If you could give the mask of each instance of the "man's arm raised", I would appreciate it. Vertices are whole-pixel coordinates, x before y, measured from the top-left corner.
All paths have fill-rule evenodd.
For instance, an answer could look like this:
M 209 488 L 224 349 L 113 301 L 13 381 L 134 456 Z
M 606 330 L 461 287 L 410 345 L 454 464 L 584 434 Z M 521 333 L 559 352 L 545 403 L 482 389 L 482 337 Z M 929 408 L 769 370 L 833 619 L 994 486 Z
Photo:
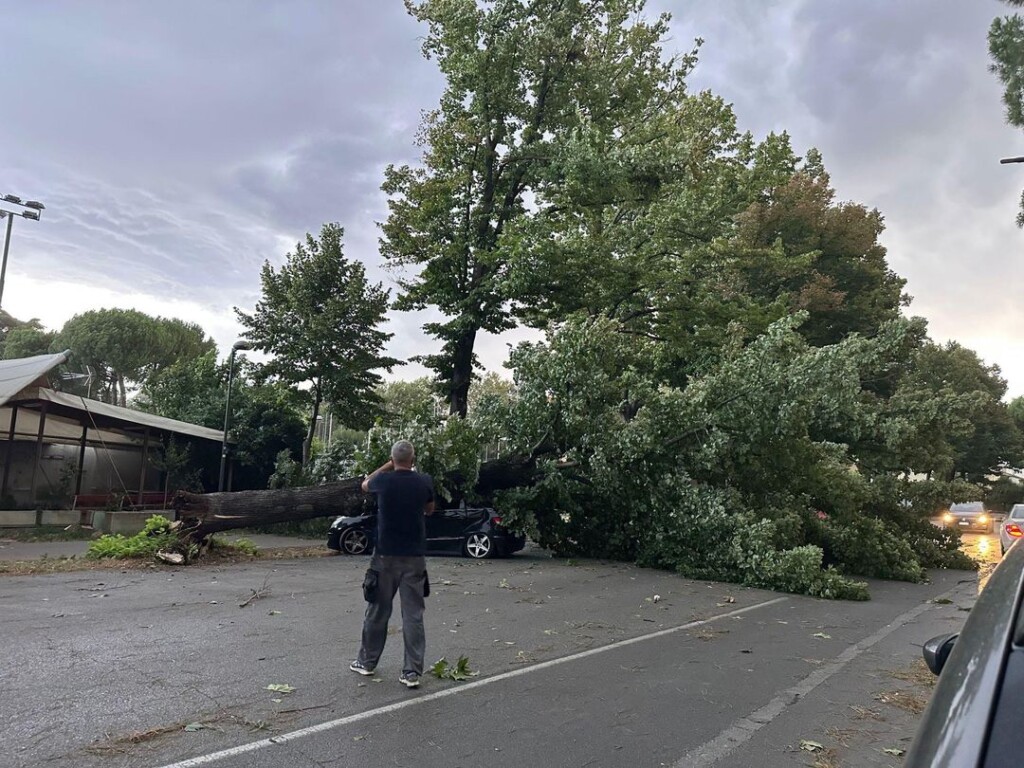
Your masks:
M 361 488 L 364 493 L 369 493 L 370 491 L 369 485 L 373 478 L 374 478 L 379 474 L 383 472 L 392 471 L 394 467 L 393 461 L 390 460 L 370 474 L 362 481 Z

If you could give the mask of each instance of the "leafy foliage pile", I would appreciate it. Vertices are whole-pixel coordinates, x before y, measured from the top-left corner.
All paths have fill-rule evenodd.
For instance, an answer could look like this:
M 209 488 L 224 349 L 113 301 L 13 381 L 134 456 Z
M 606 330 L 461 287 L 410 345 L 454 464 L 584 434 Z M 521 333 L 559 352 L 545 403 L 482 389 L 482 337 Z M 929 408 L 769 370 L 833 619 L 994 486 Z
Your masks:
M 86 556 L 93 559 L 111 558 L 115 559 L 148 558 L 153 557 L 158 551 L 173 549 L 177 544 L 177 538 L 170 530 L 171 522 L 163 516 L 153 515 L 147 519 L 142 531 L 130 537 L 119 534 L 109 534 L 102 536 L 90 544 Z

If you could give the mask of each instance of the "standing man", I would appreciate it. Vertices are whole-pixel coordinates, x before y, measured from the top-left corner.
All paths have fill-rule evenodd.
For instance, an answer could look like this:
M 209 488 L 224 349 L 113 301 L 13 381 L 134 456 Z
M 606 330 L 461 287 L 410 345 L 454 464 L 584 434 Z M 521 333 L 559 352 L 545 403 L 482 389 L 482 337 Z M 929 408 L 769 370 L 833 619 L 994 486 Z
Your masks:
M 409 441 L 400 440 L 391 448 L 391 459 L 364 479 L 361 490 L 377 496 L 377 540 L 364 587 L 368 604 L 364 619 L 361 646 L 356 660 L 351 663 L 350 670 L 362 675 L 373 675 L 385 645 L 395 592 L 399 592 L 403 624 L 404 662 L 399 681 L 409 688 L 419 687 L 423 672 L 425 649 L 425 635 L 423 621 L 425 589 L 427 580 L 425 555 L 426 543 L 424 515 L 432 515 L 435 504 L 432 478 L 412 469 L 415 459 L 414 447 Z

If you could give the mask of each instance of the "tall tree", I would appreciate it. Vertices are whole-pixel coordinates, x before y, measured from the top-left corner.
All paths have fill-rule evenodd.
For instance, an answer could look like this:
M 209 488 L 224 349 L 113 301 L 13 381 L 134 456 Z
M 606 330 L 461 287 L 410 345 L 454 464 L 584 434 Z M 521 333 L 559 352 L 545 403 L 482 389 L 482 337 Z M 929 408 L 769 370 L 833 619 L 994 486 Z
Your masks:
M 12 329 L 8 332 L 0 346 L 0 359 L 14 359 L 46 354 L 50 349 L 57 334 L 34 327 L 26 326 Z
M 101 309 L 76 315 L 66 322 L 50 348 L 72 350 L 72 365 L 88 371 L 96 378 L 95 389 L 90 386 L 88 396 L 96 393 L 99 398 L 121 406 L 127 406 L 129 389 L 141 387 L 149 377 L 177 361 L 200 356 L 215 348 L 215 344 L 198 325 L 175 319 L 154 317 L 135 310 Z
M 993 62 L 989 69 L 997 75 L 1004 88 L 1003 100 L 1006 108 L 1006 119 L 1009 124 L 1019 128 L 1024 128 L 1024 18 L 1017 13 L 1005 17 L 997 18 L 993 21 L 988 34 L 990 56 Z M 1017 225 L 1024 228 L 1024 194 L 1022 194 L 1020 211 L 1017 217 Z M 1024 8 L 1024 0 L 1002 0 L 1009 5 Z
M 136 310 L 102 309 L 76 315 L 66 322 L 55 341 L 55 347 L 71 349 L 74 364 L 90 371 L 96 378 L 94 393 L 101 399 L 116 405 L 127 406 L 127 389 L 143 382 L 147 366 L 150 362 L 155 330 L 153 318 Z
M 308 463 L 317 420 L 322 403 L 328 400 L 345 423 L 355 427 L 371 425 L 378 405 L 374 389 L 383 381 L 378 371 L 390 370 L 398 361 L 383 354 L 383 346 L 392 335 L 379 330 L 389 304 L 389 292 L 380 284 L 369 284 L 362 263 L 346 259 L 343 252 L 343 229 L 339 224 L 324 224 L 318 239 L 309 234 L 286 258 L 286 262 L 278 271 L 267 261 L 261 272 L 263 294 L 252 314 L 234 309 L 245 330 L 244 336 L 255 348 L 273 356 L 263 368 L 264 375 L 292 385 L 309 385 L 310 418 L 302 455 L 303 467 Z
M 274 468 L 276 455 L 283 450 L 300 452 L 305 433 L 304 409 L 298 395 L 281 383 L 262 384 L 254 380 L 252 365 L 237 364 L 233 382 L 231 431 L 238 445 L 234 455 L 240 463 L 232 484 L 235 489 L 265 488 Z M 220 430 L 223 424 L 228 372 L 226 362 L 218 363 L 215 350 L 202 356 L 180 360 L 148 379 L 134 403 L 143 410 L 163 416 Z
M 927 344 L 916 359 L 914 375 L 937 396 L 943 393 L 953 393 L 970 402 L 972 407 L 963 415 L 969 425 L 967 429 L 950 437 L 952 452 L 951 476 L 983 483 L 1003 465 L 1018 466 L 1021 462 L 1021 437 L 1012 413 L 1002 400 L 1008 387 L 998 366 L 985 364 L 974 351 L 952 342 L 943 345 Z
M 46 353 L 47 349 L 43 347 L 42 351 L 31 351 L 24 355 L 26 348 L 36 349 L 36 341 L 47 335 L 52 341 L 52 334 L 46 332 L 39 320 L 35 318 L 25 321 L 17 319 L 4 310 L 0 309 L 0 359 L 11 359 L 19 357 Z M 7 349 L 7 343 L 12 333 L 16 334 L 18 339 L 15 343 L 14 351 L 9 353 Z
M 684 93 L 684 78 L 694 62 L 693 55 L 665 59 L 660 44 L 668 29 L 668 16 L 649 22 L 642 19 L 645 0 L 500 0 L 482 5 L 473 0 L 405 0 L 409 13 L 429 26 L 422 50 L 427 58 L 435 58 L 448 83 L 438 108 L 425 116 L 418 139 L 425 149 L 421 167 L 388 167 L 383 189 L 389 196 L 390 217 L 382 224 L 381 251 L 392 266 L 417 268 L 401 281 L 400 309 L 437 308 L 446 318 L 423 327 L 443 344 L 440 353 L 421 358 L 444 385 L 452 413 L 465 417 L 475 362 L 474 348 L 479 331 L 499 332 L 515 325 L 517 292 L 509 279 L 510 262 L 520 249 L 515 224 L 539 217 L 534 201 L 548 180 L 553 159 L 571 148 L 577 129 L 591 130 L 610 143 L 628 127 L 640 124 Z M 599 168 L 586 176 L 587 184 L 601 183 Z

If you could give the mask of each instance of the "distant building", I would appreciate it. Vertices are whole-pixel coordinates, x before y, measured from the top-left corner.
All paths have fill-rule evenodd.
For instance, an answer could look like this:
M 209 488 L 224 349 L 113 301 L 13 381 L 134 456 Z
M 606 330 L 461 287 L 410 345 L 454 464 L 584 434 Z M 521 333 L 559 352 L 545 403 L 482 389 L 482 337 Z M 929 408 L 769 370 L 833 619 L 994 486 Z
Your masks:
M 221 442 L 222 432 L 50 389 L 49 373 L 67 360 L 70 352 L 0 361 L 0 509 L 67 508 L 79 501 L 78 507 L 107 507 L 161 506 L 176 488 L 168 488 L 166 475 L 153 466 L 152 459 L 161 454 L 166 441 L 172 438 Z

